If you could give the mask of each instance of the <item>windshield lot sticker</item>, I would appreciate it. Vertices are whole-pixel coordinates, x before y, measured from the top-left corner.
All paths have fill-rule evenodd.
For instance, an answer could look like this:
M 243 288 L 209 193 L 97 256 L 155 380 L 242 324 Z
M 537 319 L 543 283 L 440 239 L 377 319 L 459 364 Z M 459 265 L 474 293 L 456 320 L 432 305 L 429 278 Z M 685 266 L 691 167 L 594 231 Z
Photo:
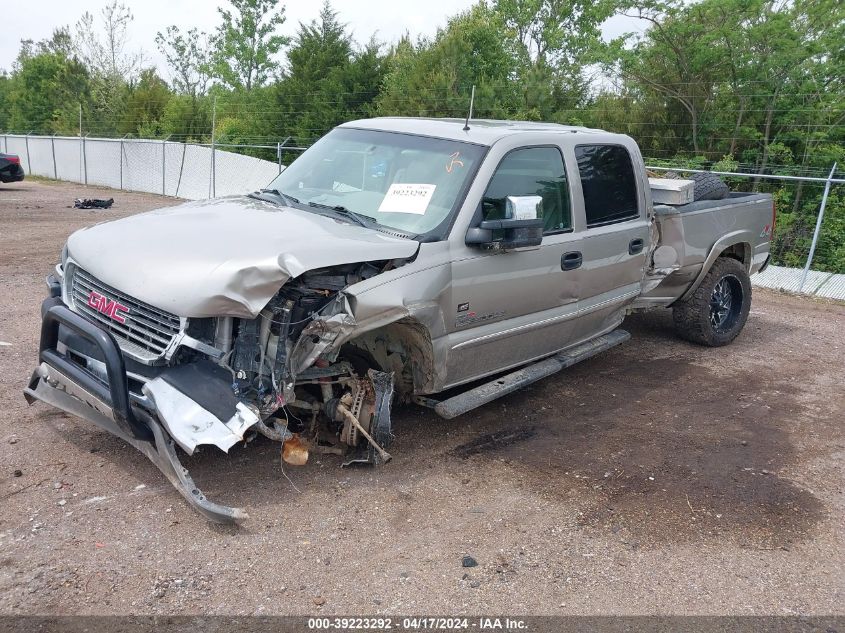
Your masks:
M 424 215 L 436 188 L 434 184 L 393 183 L 389 188 L 378 210 L 382 213 L 404 213 Z

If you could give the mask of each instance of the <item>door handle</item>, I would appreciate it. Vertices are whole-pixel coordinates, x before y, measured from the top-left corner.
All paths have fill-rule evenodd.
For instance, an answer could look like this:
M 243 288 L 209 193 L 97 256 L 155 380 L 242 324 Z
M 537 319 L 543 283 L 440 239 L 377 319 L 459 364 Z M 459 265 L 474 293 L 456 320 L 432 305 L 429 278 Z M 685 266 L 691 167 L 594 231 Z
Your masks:
M 561 260 L 561 269 L 565 271 L 577 269 L 582 265 L 583 260 L 582 253 L 578 251 L 571 251 L 573 252 L 568 252 L 562 255 Z
M 643 251 L 644 245 L 644 240 L 641 238 L 634 238 L 629 243 L 628 251 L 630 255 L 634 255 L 639 253 Z

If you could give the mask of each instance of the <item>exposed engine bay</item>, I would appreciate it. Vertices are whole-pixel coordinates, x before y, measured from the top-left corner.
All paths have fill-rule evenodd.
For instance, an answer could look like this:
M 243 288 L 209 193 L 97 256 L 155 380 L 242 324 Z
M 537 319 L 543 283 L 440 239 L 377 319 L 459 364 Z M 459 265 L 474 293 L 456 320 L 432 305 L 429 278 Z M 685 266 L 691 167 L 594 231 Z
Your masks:
M 378 464 L 391 460 L 387 449 L 392 439 L 390 409 L 394 393 L 392 373 L 383 372 L 369 352 L 351 343 L 336 345 L 340 335 L 355 321 L 344 309 L 342 289 L 394 267 L 394 261 L 346 265 L 308 272 L 286 283 L 254 320 L 228 317 L 191 320 L 188 333 L 202 344 L 180 348 L 171 364 L 203 368 L 192 385 L 175 385 L 183 393 L 189 393 L 199 407 L 211 412 L 230 432 L 215 433 L 213 420 L 197 426 L 194 422 L 203 415 L 191 414 L 187 403 L 168 417 L 168 402 L 172 401 L 173 373 L 146 383 L 142 390 L 154 402 L 171 436 L 190 454 L 198 444 L 214 444 L 225 451 L 240 438 L 248 440 L 257 433 L 283 444 L 282 458 L 292 466 L 306 463 L 311 452 L 341 454 L 345 466 L 354 463 Z M 204 397 L 209 381 L 217 383 L 213 392 Z M 221 398 L 220 391 L 230 391 L 232 398 Z M 230 400 L 222 409 L 221 400 Z M 206 389 L 198 388 L 205 381 Z

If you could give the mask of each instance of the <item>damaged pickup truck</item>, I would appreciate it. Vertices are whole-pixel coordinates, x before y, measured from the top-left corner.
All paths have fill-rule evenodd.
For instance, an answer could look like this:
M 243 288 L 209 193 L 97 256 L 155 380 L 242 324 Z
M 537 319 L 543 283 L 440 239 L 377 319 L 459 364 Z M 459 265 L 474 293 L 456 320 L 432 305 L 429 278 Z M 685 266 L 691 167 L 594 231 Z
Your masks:
M 640 150 L 630 137 L 590 129 L 535 123 L 388 118 L 342 124 L 310 148 L 263 190 L 248 195 L 188 203 L 89 227 L 71 235 L 54 272 L 47 277 L 50 297 L 43 304 L 39 363 L 25 392 L 29 402 L 39 400 L 87 420 L 120 437 L 148 456 L 196 509 L 213 521 L 232 522 L 247 517 L 243 510 L 214 503 L 201 494 L 177 456 L 208 446 L 224 451 L 259 434 L 281 443 L 285 462 L 304 465 L 310 452 L 336 453 L 343 464 L 389 461 L 392 404 L 416 402 L 449 419 L 627 340 L 628 334 L 618 328 L 629 311 L 671 306 L 680 336 L 711 347 L 730 343 L 745 325 L 751 298 L 749 275 L 766 266 L 775 216 L 771 196 L 708 189 L 711 200 L 656 206 Z

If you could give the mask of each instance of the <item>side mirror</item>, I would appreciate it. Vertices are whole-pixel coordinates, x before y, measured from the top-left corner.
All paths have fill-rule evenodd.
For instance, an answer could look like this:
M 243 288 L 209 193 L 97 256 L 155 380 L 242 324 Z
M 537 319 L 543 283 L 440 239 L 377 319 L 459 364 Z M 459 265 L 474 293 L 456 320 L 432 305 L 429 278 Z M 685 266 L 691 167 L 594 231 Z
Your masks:
M 474 245 L 499 250 L 507 250 L 528 247 L 537 247 L 542 243 L 544 224 L 542 217 L 542 198 L 538 196 L 508 196 L 505 200 L 505 218 L 496 220 L 483 220 L 475 227 L 469 229 L 465 239 L 465 244 Z

